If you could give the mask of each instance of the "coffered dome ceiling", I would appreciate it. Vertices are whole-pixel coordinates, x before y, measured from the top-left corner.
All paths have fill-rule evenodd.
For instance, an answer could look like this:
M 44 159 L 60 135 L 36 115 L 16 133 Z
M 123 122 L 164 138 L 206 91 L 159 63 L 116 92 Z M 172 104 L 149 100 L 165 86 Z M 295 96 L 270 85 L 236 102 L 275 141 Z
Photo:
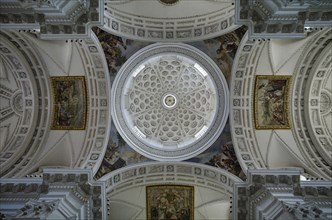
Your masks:
M 139 152 L 148 157 L 159 160 L 183 160 L 196 155 L 210 146 L 220 134 L 226 122 L 228 113 L 228 93 L 227 84 L 221 72 L 212 60 L 196 48 L 182 44 L 156 44 L 144 48 L 131 57 L 121 68 L 113 85 L 112 108 L 115 123 L 120 133 L 126 141 Z

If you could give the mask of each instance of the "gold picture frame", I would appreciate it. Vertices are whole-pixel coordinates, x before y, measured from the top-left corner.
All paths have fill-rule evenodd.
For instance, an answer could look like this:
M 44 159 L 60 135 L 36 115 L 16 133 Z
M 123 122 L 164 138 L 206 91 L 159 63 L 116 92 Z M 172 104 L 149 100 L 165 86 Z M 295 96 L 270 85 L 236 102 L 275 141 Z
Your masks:
M 255 125 L 256 129 L 291 129 L 289 110 L 289 105 L 288 101 L 289 97 L 291 81 L 291 76 L 285 75 L 257 75 L 255 81 L 254 104 L 254 115 Z
M 194 186 L 182 185 L 153 185 L 149 186 L 146 186 L 147 216 L 147 220 L 172 219 L 194 220 Z
M 85 76 L 61 76 L 59 77 L 50 77 L 51 81 L 53 102 L 52 111 L 53 114 L 51 128 L 53 130 L 84 130 L 86 125 L 87 106 L 86 87 Z

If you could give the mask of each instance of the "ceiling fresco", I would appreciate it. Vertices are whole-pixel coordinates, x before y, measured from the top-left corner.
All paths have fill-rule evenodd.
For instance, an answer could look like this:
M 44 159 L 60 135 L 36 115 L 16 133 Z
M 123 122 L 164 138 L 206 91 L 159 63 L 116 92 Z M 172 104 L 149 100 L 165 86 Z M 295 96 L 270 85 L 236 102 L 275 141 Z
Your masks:
M 219 37 L 207 40 L 189 43 L 191 45 L 201 50 L 214 60 L 221 70 L 228 83 L 230 80 L 231 70 L 236 51 L 246 30 L 243 26 L 234 31 Z M 236 157 L 232 142 L 229 123 L 227 122 L 223 131 L 219 137 L 212 146 L 202 153 L 186 161 L 205 164 L 227 170 L 243 179 L 245 178 L 245 174 L 243 173 Z M 115 36 L 97 28 L 94 31 L 100 42 L 104 51 L 110 73 L 110 77 L 112 82 L 122 65 L 136 52 L 151 43 L 131 40 Z M 122 138 L 112 122 L 109 143 L 102 163 L 94 178 L 98 179 L 110 172 L 128 165 L 151 161 L 151 160 L 133 150 Z

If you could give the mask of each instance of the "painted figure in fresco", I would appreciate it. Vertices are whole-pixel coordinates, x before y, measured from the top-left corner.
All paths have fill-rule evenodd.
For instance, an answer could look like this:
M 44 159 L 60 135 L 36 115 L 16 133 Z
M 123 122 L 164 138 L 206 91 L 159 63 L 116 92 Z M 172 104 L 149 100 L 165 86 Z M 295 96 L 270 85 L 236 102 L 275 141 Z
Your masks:
M 220 151 L 209 160 L 206 164 L 223 169 L 224 169 L 241 178 L 244 178 L 245 176 L 236 157 L 236 155 L 233 146 L 231 142 L 229 142 L 220 147 Z
M 244 34 L 246 30 L 245 29 L 241 27 L 235 31 L 216 38 L 215 38 L 220 44 L 219 48 L 216 51 L 216 55 L 217 62 L 219 66 L 226 78 L 227 79 L 229 79 L 233 62 L 237 49 Z
M 60 81 L 57 83 L 57 87 L 59 96 L 57 98 L 58 114 L 58 118 L 57 125 L 62 126 L 68 126 L 76 124 L 75 118 L 80 114 L 81 109 L 79 103 L 79 94 L 77 94 L 77 90 L 79 90 L 79 89 L 75 87 L 75 81 L 73 80 L 70 80 L 66 81 Z
M 182 220 L 189 220 L 190 218 L 190 216 L 187 209 L 181 209 L 179 218 L 177 219 Z
M 121 49 L 122 47 L 125 51 L 127 48 L 126 40 L 124 40 L 120 37 L 112 35 L 98 28 L 94 29 L 94 30 L 99 40 L 104 51 L 105 55 L 107 61 L 110 74 L 111 74 L 115 75 L 120 67 L 125 63 L 126 59 L 126 58 L 122 53 Z
M 186 206 L 185 202 L 182 196 L 175 190 L 169 189 L 164 189 L 156 199 L 156 204 L 154 204 L 151 208 L 151 216 L 152 220 L 188 220 L 190 219 L 190 215 L 189 210 Z
M 283 109 L 284 109 L 283 92 L 285 88 L 285 80 L 274 80 L 272 81 L 267 82 L 269 83 L 264 83 L 260 84 L 258 88 L 259 90 L 258 96 L 258 100 L 261 102 L 261 106 L 263 111 L 261 116 L 263 120 L 262 122 L 265 124 L 285 124 L 284 120 Z

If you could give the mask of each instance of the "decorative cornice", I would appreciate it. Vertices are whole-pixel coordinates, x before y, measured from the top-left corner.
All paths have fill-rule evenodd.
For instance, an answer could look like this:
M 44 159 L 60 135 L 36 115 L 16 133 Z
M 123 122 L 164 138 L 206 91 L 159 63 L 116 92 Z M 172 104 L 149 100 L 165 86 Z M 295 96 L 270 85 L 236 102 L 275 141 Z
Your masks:
M 87 0 L 65 1 L 43 1 L 21 0 L 14 0 L 9 2 L 6 0 L 0 2 L 0 24 L 2 29 L 12 29 L 27 30 L 40 29 L 40 37 L 43 39 L 78 39 L 89 38 L 91 34 L 91 26 L 102 26 L 103 22 L 104 0 Z
M 310 216 L 305 214 L 310 213 L 315 217 L 324 219 L 326 216 L 330 216 L 332 212 L 331 210 L 314 208 L 319 206 L 319 202 L 324 201 L 328 205 L 332 205 L 331 199 L 332 193 L 332 186 L 331 182 L 323 181 L 308 181 L 304 182 L 300 181 L 300 171 L 282 170 L 248 170 L 248 178 L 246 183 L 234 183 L 234 194 L 233 198 L 234 212 L 233 219 L 274 219 L 278 216 L 284 215 L 296 219 L 302 219 Z M 306 209 L 300 210 L 304 207 L 308 207 Z M 294 212 L 295 209 L 299 210 Z M 295 204 L 295 208 L 292 206 Z
M 44 218 L 56 210 L 63 214 L 65 218 L 75 216 L 80 219 L 106 219 L 106 214 L 105 183 L 101 181 L 94 181 L 92 177 L 92 170 L 70 169 L 45 169 L 42 173 L 42 177 L 35 178 L 13 179 L 0 179 L 0 184 L 1 188 L 0 195 L 0 211 L 4 218 L 17 217 Z M 64 212 L 63 207 L 66 207 Z
M 331 9 L 332 5 L 331 1 L 305 0 L 298 1 L 266 0 L 250 0 L 246 1 L 235 1 L 235 24 L 242 25 L 244 24 L 248 26 L 249 38 L 277 38 L 288 37 L 296 38 L 304 37 L 307 31 L 319 28 L 328 27 L 332 27 L 332 22 Z

